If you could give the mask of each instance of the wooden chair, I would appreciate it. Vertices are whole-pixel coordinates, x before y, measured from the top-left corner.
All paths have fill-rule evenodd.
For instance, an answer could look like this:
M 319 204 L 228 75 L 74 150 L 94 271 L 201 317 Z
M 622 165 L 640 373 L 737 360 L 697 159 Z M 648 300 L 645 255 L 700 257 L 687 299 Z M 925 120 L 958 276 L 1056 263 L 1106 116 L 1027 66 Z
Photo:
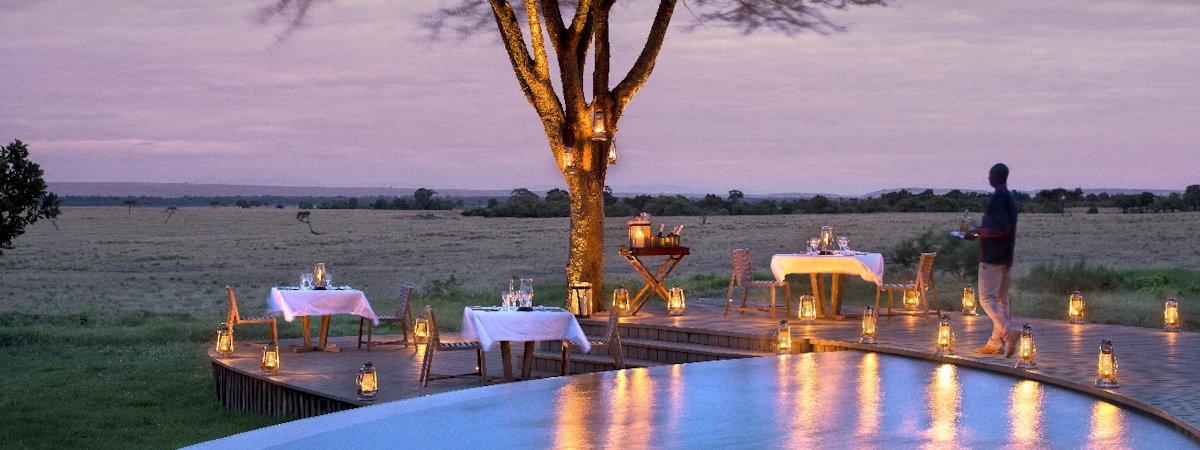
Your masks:
M 919 259 L 916 276 L 914 282 L 893 284 L 885 283 L 877 286 L 876 301 L 876 311 L 879 311 L 882 293 L 887 291 L 887 315 L 893 315 L 892 311 L 895 292 L 899 292 L 903 301 L 904 292 L 913 291 L 917 292 L 919 302 L 918 307 L 923 309 L 923 315 L 932 313 L 929 300 L 931 296 L 937 306 L 936 314 L 940 314 L 940 302 L 937 302 L 937 292 L 934 279 L 934 270 L 937 253 L 922 253 Z
M 727 301 L 723 315 L 727 315 L 731 308 L 738 309 L 741 314 L 747 309 L 756 309 L 760 307 L 747 306 L 749 290 L 752 287 L 770 287 L 770 310 L 772 319 L 776 318 L 776 288 L 783 287 L 785 294 L 785 303 L 787 310 L 787 316 L 791 316 L 791 294 L 790 285 L 785 281 L 769 280 L 771 281 L 754 280 L 751 271 L 751 255 L 748 249 L 736 249 L 731 252 L 732 270 L 730 281 L 727 291 Z M 735 287 L 742 287 L 742 299 L 741 306 L 733 307 L 733 293 Z
M 426 305 L 424 309 L 429 322 L 429 337 L 425 352 L 420 375 L 420 380 L 423 387 L 431 380 L 454 378 L 469 376 L 477 376 L 486 381 L 486 359 L 481 345 L 478 341 L 464 342 L 441 342 L 434 313 L 430 305 Z M 431 373 L 433 361 L 436 353 L 450 351 L 475 351 L 477 360 L 477 372 L 453 375 L 440 375 Z
M 412 286 L 407 284 L 402 286 L 398 297 L 395 311 L 393 315 L 386 315 L 377 317 L 380 325 L 395 323 L 399 323 L 402 333 L 402 339 L 398 341 L 389 341 L 376 343 L 373 345 L 382 345 L 399 344 L 407 347 L 408 343 L 408 335 L 413 319 L 411 312 L 410 304 L 411 294 L 413 290 Z M 367 344 L 367 351 L 370 352 L 373 344 L 372 340 L 373 334 L 373 323 L 365 318 L 360 317 L 360 324 L 358 334 L 358 348 L 361 348 L 364 342 Z M 363 335 L 364 325 L 367 333 L 367 339 L 363 341 Z
M 605 332 L 602 338 L 598 339 L 589 339 L 589 343 L 592 348 L 606 348 L 613 360 L 614 367 L 619 370 L 626 368 L 624 361 L 623 348 L 621 345 L 618 326 L 620 313 L 615 307 L 610 307 L 607 325 Z M 562 351 L 560 371 L 560 375 L 567 375 L 571 373 L 570 364 L 570 342 L 565 340 L 562 343 Z
M 246 324 L 269 324 L 272 344 L 278 345 L 278 339 L 277 322 L 275 317 L 268 316 L 252 317 L 242 317 L 238 306 L 236 293 L 232 287 L 227 286 L 226 289 L 229 306 L 226 321 L 232 334 L 235 326 Z

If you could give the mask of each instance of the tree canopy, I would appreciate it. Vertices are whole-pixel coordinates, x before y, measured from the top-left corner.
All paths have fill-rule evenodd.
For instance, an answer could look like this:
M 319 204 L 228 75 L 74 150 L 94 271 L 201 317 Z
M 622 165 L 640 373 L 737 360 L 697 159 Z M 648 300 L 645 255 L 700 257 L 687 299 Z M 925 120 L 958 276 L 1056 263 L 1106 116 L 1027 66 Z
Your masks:
M 26 227 L 42 219 L 54 220 L 59 214 L 59 197 L 48 191 L 40 166 L 28 159 L 29 153 L 26 145 L 19 140 L 15 140 L 0 150 L 0 255 L 7 249 L 13 249 L 13 240 L 24 233 Z

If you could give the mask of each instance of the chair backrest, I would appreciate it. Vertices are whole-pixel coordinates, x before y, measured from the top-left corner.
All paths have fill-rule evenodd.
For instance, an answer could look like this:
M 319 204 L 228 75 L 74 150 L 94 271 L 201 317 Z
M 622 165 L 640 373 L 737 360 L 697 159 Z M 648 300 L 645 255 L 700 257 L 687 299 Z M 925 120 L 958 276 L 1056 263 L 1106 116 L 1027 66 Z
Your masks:
M 238 308 L 236 294 L 233 288 L 229 286 L 226 286 L 226 290 L 229 306 L 227 314 L 226 322 L 232 326 L 240 320 L 240 313 Z
M 430 305 L 426 305 L 424 308 L 425 312 L 425 316 L 428 320 L 428 344 L 427 349 L 436 348 L 440 343 L 440 338 L 434 312 Z
M 616 307 L 610 307 L 609 312 L 606 330 L 604 336 L 605 341 L 611 341 L 618 332 L 618 320 L 620 314 Z
M 923 291 L 931 286 L 933 281 L 934 267 L 937 253 L 922 253 L 919 260 L 916 276 L 914 283 L 918 290 Z
M 408 319 L 411 314 L 410 304 L 411 294 L 413 290 L 413 286 L 405 284 L 401 288 L 397 301 L 394 317 L 401 320 Z
M 752 257 L 749 249 L 733 249 L 731 253 L 732 267 L 732 272 L 731 277 L 735 285 L 740 286 L 751 281 L 751 261 Z
M 613 356 L 614 364 L 617 369 L 624 369 L 623 350 L 620 340 L 618 325 L 620 315 L 616 308 L 610 308 L 608 322 L 605 334 L 605 343 L 607 344 L 609 353 Z

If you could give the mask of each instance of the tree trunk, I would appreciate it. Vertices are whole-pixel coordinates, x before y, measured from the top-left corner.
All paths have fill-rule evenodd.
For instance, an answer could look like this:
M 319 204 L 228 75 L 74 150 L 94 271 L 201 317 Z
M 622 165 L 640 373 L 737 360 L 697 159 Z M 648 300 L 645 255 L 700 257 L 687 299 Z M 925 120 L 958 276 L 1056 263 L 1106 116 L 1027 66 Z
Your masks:
M 593 145 L 591 141 L 580 139 L 572 146 L 573 155 L 577 155 L 575 171 L 564 171 L 564 179 L 570 193 L 570 212 L 569 253 L 566 271 L 568 282 L 582 281 L 591 283 L 593 290 L 592 312 L 601 311 L 605 305 L 604 284 L 604 258 L 605 254 L 604 237 L 604 207 L 603 194 L 606 163 L 596 157 L 603 153 L 598 150 L 604 145 Z

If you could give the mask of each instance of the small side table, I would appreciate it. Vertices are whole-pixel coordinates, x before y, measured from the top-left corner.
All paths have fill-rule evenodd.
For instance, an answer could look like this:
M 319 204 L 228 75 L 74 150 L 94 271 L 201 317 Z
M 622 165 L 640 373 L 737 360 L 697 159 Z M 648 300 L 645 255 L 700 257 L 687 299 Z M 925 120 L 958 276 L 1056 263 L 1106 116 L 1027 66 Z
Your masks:
M 630 315 L 636 315 L 655 293 L 666 302 L 669 297 L 669 292 L 664 286 L 666 281 L 683 257 L 690 254 L 690 248 L 681 246 L 669 247 L 630 248 L 625 246 L 620 246 L 619 252 L 646 282 L 631 300 L 632 310 Z M 653 273 L 641 258 L 646 256 L 655 257 L 666 257 Z

